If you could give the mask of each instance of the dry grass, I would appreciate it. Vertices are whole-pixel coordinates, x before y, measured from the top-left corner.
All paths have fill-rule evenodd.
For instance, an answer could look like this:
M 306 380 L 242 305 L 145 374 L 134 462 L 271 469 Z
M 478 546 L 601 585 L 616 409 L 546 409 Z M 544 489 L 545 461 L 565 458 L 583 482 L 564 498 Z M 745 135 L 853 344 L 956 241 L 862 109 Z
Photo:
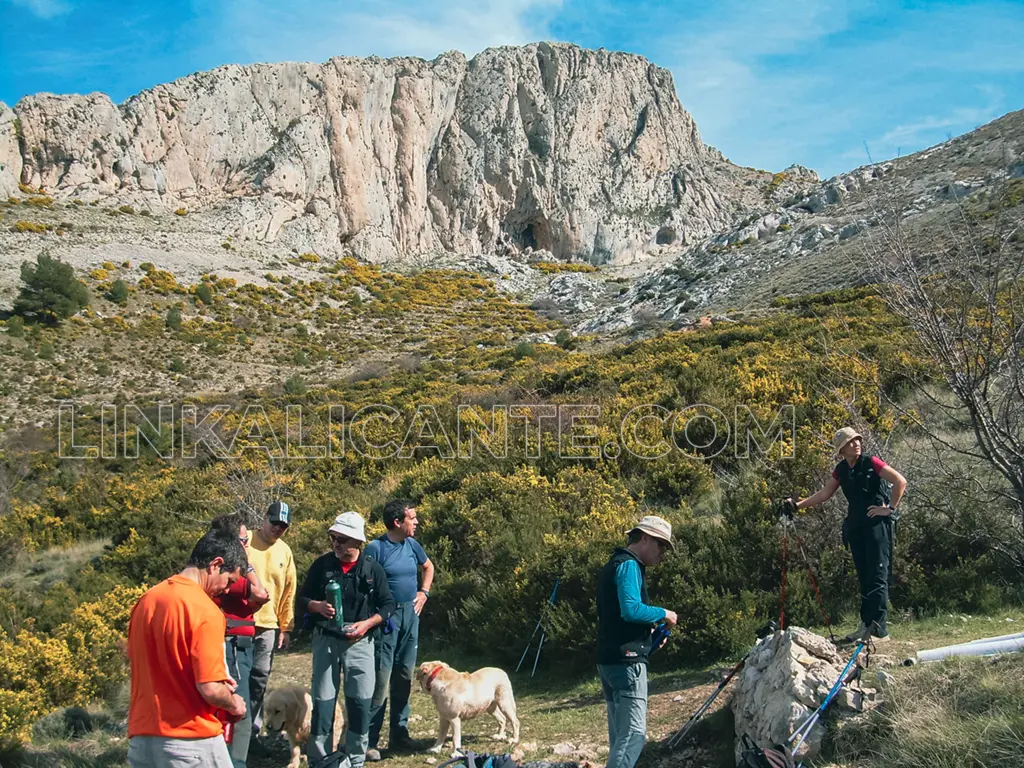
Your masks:
M 834 738 L 832 759 L 841 765 L 862 768 L 953 768 L 971 766 L 990 768 L 1019 768 L 1024 762 L 1024 660 L 1017 654 L 992 659 L 974 658 L 956 658 L 940 663 L 894 670 L 894 680 L 886 687 L 886 703 L 877 710 L 837 731 Z

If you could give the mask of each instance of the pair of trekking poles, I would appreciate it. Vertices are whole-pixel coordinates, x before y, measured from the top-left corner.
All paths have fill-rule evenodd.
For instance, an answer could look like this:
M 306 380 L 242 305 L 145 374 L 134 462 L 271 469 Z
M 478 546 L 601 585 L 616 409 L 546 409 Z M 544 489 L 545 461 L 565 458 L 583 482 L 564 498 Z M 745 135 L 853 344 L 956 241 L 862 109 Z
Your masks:
M 788 740 L 787 744 L 794 744 L 790 752 L 795 753 L 803 743 L 825 710 L 845 683 L 850 669 L 866 646 L 868 634 L 862 640 L 821 706 L 806 719 Z M 692 730 L 733 678 L 744 668 L 748 656 L 744 656 L 728 673 L 693 715 L 666 743 L 669 748 L 674 749 L 681 745 Z M 778 624 L 772 621 L 757 632 L 758 643 L 778 630 L 785 629 L 785 605 L 787 593 L 787 581 L 790 529 L 793 525 L 792 518 L 783 518 L 782 563 L 780 598 L 780 614 Z M 802 538 L 794 533 L 795 540 L 805 565 L 832 643 L 836 643 L 830 619 L 824 605 L 823 598 Z M 755 751 L 760 749 L 745 736 L 746 740 Z M 787 764 L 792 766 L 792 758 Z M 767 765 L 775 765 L 770 760 Z M 787 763 L 778 763 L 781 767 Z
M 518 673 L 524 662 L 536 635 L 540 631 L 541 635 L 531 673 L 531 679 L 535 674 L 540 656 L 546 637 L 546 631 L 543 627 L 544 609 L 542 609 L 541 615 L 518 663 L 515 672 Z M 552 592 L 549 598 L 547 605 L 553 608 L 557 600 L 557 594 L 560 584 L 561 577 L 557 578 Z

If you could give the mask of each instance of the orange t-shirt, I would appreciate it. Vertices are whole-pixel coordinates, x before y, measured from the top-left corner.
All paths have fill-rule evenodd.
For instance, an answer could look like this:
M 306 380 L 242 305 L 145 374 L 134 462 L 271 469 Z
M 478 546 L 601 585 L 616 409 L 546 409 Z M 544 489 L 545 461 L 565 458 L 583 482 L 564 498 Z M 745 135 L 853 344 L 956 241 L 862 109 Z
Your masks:
M 158 736 L 174 738 L 208 738 L 223 734 L 223 728 L 215 715 L 216 709 L 204 700 L 196 687 L 197 683 L 218 682 L 228 679 L 224 651 L 226 622 L 222 612 L 199 584 L 177 574 L 148 590 L 132 610 L 128 635 L 128 652 L 131 663 L 131 694 L 127 736 Z

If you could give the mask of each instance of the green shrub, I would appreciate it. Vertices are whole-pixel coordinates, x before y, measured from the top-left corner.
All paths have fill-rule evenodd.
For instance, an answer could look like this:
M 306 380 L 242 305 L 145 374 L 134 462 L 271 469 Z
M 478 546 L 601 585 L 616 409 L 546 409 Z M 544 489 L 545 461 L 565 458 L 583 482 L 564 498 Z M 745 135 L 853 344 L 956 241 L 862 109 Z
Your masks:
M 13 306 L 14 313 L 23 316 L 33 316 L 47 322 L 58 322 L 74 315 L 89 304 L 89 292 L 85 285 L 75 277 L 74 268 L 44 252 L 38 255 L 35 266 L 25 261 L 21 267 L 22 286 Z
M 536 355 L 536 351 L 533 345 L 527 342 L 521 342 L 513 349 L 513 356 L 515 360 L 520 360 L 527 357 L 533 357 Z
M 6 326 L 8 335 L 17 338 L 23 337 L 25 324 L 23 318 L 19 316 L 12 316 L 7 321 Z
M 126 304 L 129 297 L 129 293 L 127 285 L 122 279 L 119 278 L 114 281 L 106 295 L 107 299 L 112 302 L 121 305 Z
M 176 373 L 182 373 L 186 372 L 186 366 L 184 360 L 179 356 L 174 357 L 169 365 L 169 371 Z
M 165 327 L 174 331 L 180 331 L 182 327 L 182 317 L 180 309 L 173 305 L 168 311 L 165 320 Z
M 298 374 L 294 374 L 285 380 L 283 387 L 286 394 L 291 395 L 304 395 L 307 391 L 307 384 L 303 377 Z
M 124 214 L 133 215 L 135 214 L 135 210 L 132 206 L 128 205 L 123 205 L 118 208 L 119 212 Z
M 213 304 L 213 291 L 209 284 L 205 283 L 201 283 L 196 288 L 196 296 L 201 303 L 208 305 Z

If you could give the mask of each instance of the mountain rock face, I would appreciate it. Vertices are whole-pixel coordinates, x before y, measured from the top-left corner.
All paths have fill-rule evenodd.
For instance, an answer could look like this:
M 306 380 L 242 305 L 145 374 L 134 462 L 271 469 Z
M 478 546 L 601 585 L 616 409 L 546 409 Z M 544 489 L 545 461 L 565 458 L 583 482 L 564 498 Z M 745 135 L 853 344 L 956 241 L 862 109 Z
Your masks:
M 22 182 L 61 198 L 104 199 L 163 210 L 216 211 L 227 233 L 330 254 L 350 253 L 370 261 L 401 261 L 420 254 L 506 252 L 546 249 L 556 257 L 602 263 L 632 259 L 694 242 L 732 223 L 757 201 L 753 170 L 737 168 L 700 140 L 694 121 L 678 102 L 670 73 L 635 55 L 543 43 L 489 50 L 469 60 L 455 51 L 432 60 L 335 58 L 322 65 L 293 63 L 221 67 L 145 91 L 116 106 L 106 95 L 25 97 L 11 110 L 0 104 L 0 194 L 9 194 Z
M 18 192 L 18 185 L 22 169 L 22 165 L 17 134 L 17 119 L 15 113 L 0 101 L 0 199 L 4 199 Z

